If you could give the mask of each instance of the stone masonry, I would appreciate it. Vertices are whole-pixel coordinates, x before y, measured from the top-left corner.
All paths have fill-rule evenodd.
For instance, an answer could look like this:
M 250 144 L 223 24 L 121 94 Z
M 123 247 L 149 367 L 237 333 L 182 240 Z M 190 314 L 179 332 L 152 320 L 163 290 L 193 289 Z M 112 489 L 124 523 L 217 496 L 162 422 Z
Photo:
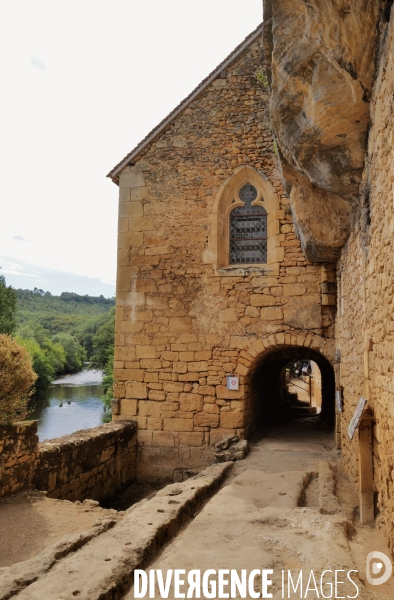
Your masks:
M 39 454 L 33 478 L 34 489 L 47 491 L 50 497 L 73 501 L 78 500 L 91 499 L 99 501 L 111 497 L 123 487 L 135 479 L 136 446 L 135 435 L 136 425 L 132 422 L 108 424 L 39 443 Z
M 306 261 L 295 232 L 288 198 L 282 185 L 270 123 L 267 88 L 262 73 L 261 26 L 118 166 L 109 174 L 119 186 L 119 215 L 115 371 L 116 420 L 135 419 L 138 424 L 137 478 L 172 478 L 174 469 L 202 467 L 213 460 L 215 443 L 225 434 L 234 434 L 244 439 L 253 428 L 254 415 L 248 395 L 248 376 L 257 360 L 273 349 L 292 347 L 312 347 L 332 361 L 334 357 L 333 332 L 335 296 L 335 273 L 332 267 Z M 230 266 L 228 256 L 228 216 L 240 187 L 248 182 L 255 186 L 268 213 L 268 264 Z M 239 392 L 226 389 L 226 374 L 237 374 L 240 378 Z
M 135 479 L 136 449 L 136 424 L 132 422 L 112 423 L 39 443 L 36 421 L 25 421 L 0 428 L 0 496 L 6 496 L 25 489 L 36 489 L 46 491 L 50 497 L 65 500 L 82 500 L 86 499 L 101 500 L 112 496 L 121 488 Z
M 37 425 L 37 421 L 26 421 L 7 426 L 0 426 L 0 496 L 5 496 L 23 489 L 32 487 L 32 480 L 35 466 L 38 456 L 38 446 Z
M 344 391 L 344 411 L 342 417 L 343 453 L 345 464 L 357 483 L 359 478 L 357 435 L 351 442 L 347 436 L 346 428 L 360 396 L 366 396 L 374 419 L 373 460 L 373 472 L 376 506 L 376 511 L 392 551 L 394 547 L 394 454 L 393 445 L 394 411 L 393 399 L 394 387 L 394 323 L 393 319 L 394 259 L 392 248 L 394 233 L 393 185 L 394 181 L 393 129 L 394 107 L 393 103 L 394 85 L 394 28 L 392 22 L 381 25 L 381 43 L 378 70 L 371 102 L 371 125 L 363 187 L 359 203 L 354 212 L 352 232 L 343 250 L 338 266 L 338 321 L 336 330 L 337 346 L 341 354 L 340 381 Z

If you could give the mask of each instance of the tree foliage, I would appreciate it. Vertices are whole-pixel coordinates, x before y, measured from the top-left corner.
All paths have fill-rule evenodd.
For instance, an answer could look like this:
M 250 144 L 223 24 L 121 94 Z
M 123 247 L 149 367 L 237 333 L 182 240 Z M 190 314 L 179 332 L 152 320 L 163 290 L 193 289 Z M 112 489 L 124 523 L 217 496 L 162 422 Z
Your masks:
M 19 341 L 27 348 L 31 355 L 34 368 L 38 376 L 36 387 L 37 393 L 46 390 L 57 375 L 76 372 L 82 369 L 85 361 L 90 358 L 93 352 L 93 339 L 100 327 L 106 325 L 109 320 L 113 319 L 114 305 L 114 299 L 107 299 L 102 296 L 83 296 L 68 292 L 63 293 L 59 296 L 53 296 L 49 293 L 35 287 L 34 291 L 28 290 L 16 290 L 18 306 L 17 316 L 19 323 L 17 334 Z
M 114 352 L 115 318 L 115 311 L 113 308 L 108 315 L 106 322 L 101 325 L 97 330 L 92 340 L 92 352 L 90 366 L 92 368 L 102 369 L 104 372 L 103 384 L 104 388 L 104 395 L 102 398 L 104 404 L 107 409 L 110 409 L 113 396 L 114 374 L 113 375 Z
M 75 337 L 67 333 L 60 333 L 52 337 L 52 342 L 60 345 L 64 349 L 66 360 L 64 367 L 64 372 L 69 373 L 77 372 L 81 370 L 86 359 L 86 352 Z
M 17 298 L 15 290 L 11 286 L 7 286 L 4 276 L 0 275 L 0 334 L 12 334 L 16 328 L 16 320 Z
M 33 370 L 31 357 L 26 349 L 6 334 L 0 334 L 0 424 L 4 425 L 12 423 L 19 420 L 23 420 L 28 414 L 28 402 L 33 392 L 33 386 L 37 377 Z

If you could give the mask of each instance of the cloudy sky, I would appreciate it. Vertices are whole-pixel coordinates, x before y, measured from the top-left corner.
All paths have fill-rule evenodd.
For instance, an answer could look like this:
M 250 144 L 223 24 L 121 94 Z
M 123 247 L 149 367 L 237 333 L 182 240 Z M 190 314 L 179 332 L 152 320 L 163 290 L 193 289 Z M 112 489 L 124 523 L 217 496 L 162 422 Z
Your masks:
M 117 188 L 105 175 L 122 158 L 258 25 L 262 18 L 262 0 L 67 0 L 14 0 L 0 5 L 0 73 L 2 90 L 0 104 L 0 265 L 8 283 L 18 287 L 39 287 L 57 294 L 64 290 L 112 296 L 114 290 L 116 263 Z

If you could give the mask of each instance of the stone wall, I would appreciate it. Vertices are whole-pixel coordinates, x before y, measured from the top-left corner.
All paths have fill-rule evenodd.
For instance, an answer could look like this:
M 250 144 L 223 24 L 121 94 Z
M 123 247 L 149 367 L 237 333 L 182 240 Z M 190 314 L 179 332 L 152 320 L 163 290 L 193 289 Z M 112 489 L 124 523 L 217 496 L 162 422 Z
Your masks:
M 7 426 L 0 426 L 0 496 L 5 496 L 23 489 L 32 487 L 32 481 L 35 464 L 38 457 L 38 448 L 37 421 L 26 421 Z
M 371 101 L 371 124 L 368 147 L 368 152 L 362 192 L 358 205 L 353 215 L 352 233 L 343 251 L 338 268 L 338 318 L 336 332 L 337 346 L 341 353 L 340 376 L 344 392 L 344 411 L 342 417 L 342 440 L 344 461 L 354 480 L 358 482 L 358 435 L 350 442 L 345 431 L 360 395 L 366 396 L 374 417 L 374 483 L 376 495 L 376 512 L 393 551 L 394 545 L 394 449 L 393 442 L 394 420 L 394 324 L 393 317 L 394 263 L 393 243 L 394 235 L 394 204 L 393 200 L 394 168 L 393 138 L 394 134 L 394 36 L 392 21 L 388 24 L 381 23 L 381 45 L 379 51 L 377 75 Z
M 79 431 L 73 434 L 55 439 L 45 441 L 39 444 L 39 455 L 33 479 L 33 484 L 35 489 L 48 491 L 50 497 L 74 501 L 86 499 L 102 500 L 111 496 L 123 486 L 135 478 L 136 443 L 135 439 L 136 425 L 132 421 L 106 424 L 95 428 Z
M 113 419 L 131 418 L 138 422 L 138 445 L 137 474 L 140 479 L 172 477 L 174 468 L 195 468 L 211 462 L 214 450 L 213 445 L 223 434 L 235 433 L 242 437 L 248 434 L 254 419 L 245 384 L 248 373 L 259 352 L 265 352 L 267 348 L 297 343 L 298 337 L 311 343 L 315 337 L 324 341 L 333 336 L 335 274 L 323 266 L 306 261 L 295 232 L 288 198 L 282 185 L 270 123 L 267 90 L 256 75 L 261 69 L 261 43 L 257 40 L 174 118 L 162 133 L 120 172 L 115 369 L 117 407 Z M 228 234 L 228 215 L 238 188 L 249 181 L 260 191 L 268 213 L 268 261 L 266 265 L 233 266 L 228 264 L 227 248 L 221 245 Z M 240 376 L 240 391 L 226 390 L 226 373 Z

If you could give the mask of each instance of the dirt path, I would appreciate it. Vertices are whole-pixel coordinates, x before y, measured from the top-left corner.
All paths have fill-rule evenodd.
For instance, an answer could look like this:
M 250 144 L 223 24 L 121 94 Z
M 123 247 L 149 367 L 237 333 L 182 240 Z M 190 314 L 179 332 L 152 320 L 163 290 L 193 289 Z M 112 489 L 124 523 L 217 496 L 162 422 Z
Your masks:
M 356 587 L 347 577 L 346 573 L 352 570 L 360 571 L 351 575 L 359 589 L 357 598 L 394 598 L 394 579 L 380 586 L 365 586 L 365 557 L 372 550 L 388 552 L 377 531 L 370 527 L 361 527 L 357 520 L 357 498 L 353 486 L 346 477 L 339 463 L 340 453 L 334 447 L 332 434 L 303 427 L 288 426 L 274 431 L 254 444 L 248 457 L 243 461 L 238 462 L 223 488 L 210 500 L 190 524 L 167 546 L 147 569 L 161 569 L 165 576 L 168 569 L 183 569 L 187 572 L 193 569 L 235 569 L 240 573 L 242 569 L 273 569 L 272 586 L 269 590 L 276 599 L 282 598 L 282 569 L 286 575 L 284 582 L 284 597 L 300 598 L 300 589 L 295 594 L 288 585 L 287 571 L 291 570 L 293 576 L 303 572 L 303 598 L 311 570 L 317 583 L 318 596 L 311 581 L 306 598 L 330 597 L 331 573 L 325 573 L 322 589 L 319 581 L 324 570 L 341 570 L 338 577 L 337 597 L 356 596 Z M 329 464 L 336 466 L 336 496 L 324 500 L 324 490 L 319 495 L 318 469 L 324 469 L 329 478 L 331 470 Z M 334 514 L 321 514 L 321 505 L 328 501 L 332 502 L 335 510 Z M 128 600 L 134 599 L 134 588 L 124 597 Z M 174 598 L 174 590 L 172 586 L 168 598 Z M 262 587 L 257 576 L 255 588 Z M 180 589 L 187 592 L 188 584 Z M 160 597 L 156 585 L 156 598 Z
M 379 587 L 366 583 L 365 563 L 367 554 L 372 551 L 389 552 L 376 529 L 371 526 L 361 526 L 357 520 L 358 500 L 353 487 L 341 467 L 340 454 L 334 447 L 332 434 L 290 424 L 271 431 L 253 444 L 248 458 L 233 465 L 229 463 L 209 467 L 198 475 L 184 482 L 167 486 L 148 499 L 139 502 L 124 513 L 99 508 L 90 501 L 83 504 L 49 500 L 41 493 L 29 493 L 0 503 L 1 556 L 4 565 L 17 560 L 24 562 L 0 569 L 0 599 L 15 597 L 22 600 L 71 600 L 76 596 L 82 600 L 132 600 L 134 589 L 128 591 L 134 569 L 161 569 L 165 579 L 169 570 L 236 570 L 240 578 L 242 569 L 249 573 L 255 568 L 261 573 L 254 578 L 254 590 L 262 591 L 262 570 L 272 569 L 270 592 L 273 598 L 347 598 L 392 600 L 394 596 L 394 577 Z M 295 586 L 302 570 L 302 592 L 293 590 L 288 577 L 289 569 Z M 337 570 L 337 590 L 331 587 Z M 171 586 L 168 598 L 175 598 L 174 590 Z M 188 593 L 187 583 L 179 591 Z M 129 494 L 141 493 L 139 489 L 132 489 Z M 161 597 L 156 584 L 156 599 Z
M 44 492 L 26 491 L 12 496 L 0 499 L 0 567 L 4 567 L 30 559 L 49 546 L 57 542 L 66 534 L 76 534 L 89 529 L 108 518 L 120 520 L 123 516 L 114 510 L 105 510 L 99 507 L 97 502 L 91 501 L 85 501 L 85 503 L 75 503 L 47 498 Z

